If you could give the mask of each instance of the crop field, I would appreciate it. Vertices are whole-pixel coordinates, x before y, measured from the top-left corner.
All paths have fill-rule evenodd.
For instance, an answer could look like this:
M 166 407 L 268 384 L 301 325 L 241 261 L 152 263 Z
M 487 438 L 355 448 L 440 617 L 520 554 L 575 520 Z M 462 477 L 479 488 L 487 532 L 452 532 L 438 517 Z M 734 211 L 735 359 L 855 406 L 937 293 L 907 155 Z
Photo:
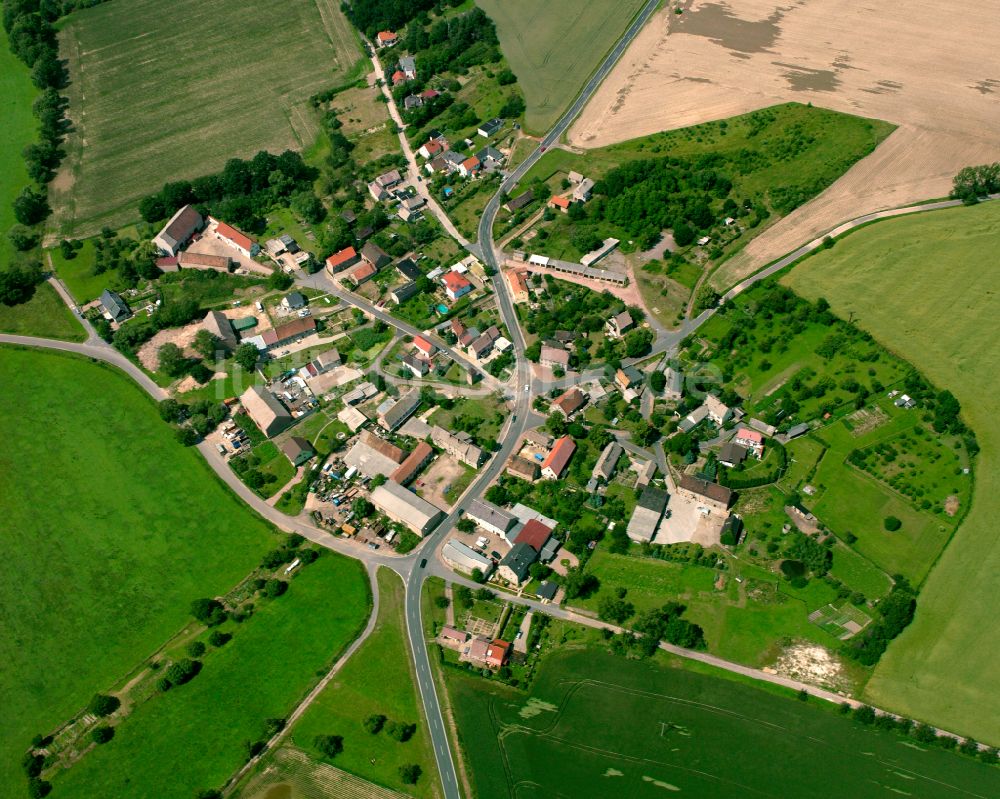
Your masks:
M 312 742 L 316 735 L 332 734 L 344 736 L 344 751 L 332 761 L 333 765 L 380 785 L 408 793 L 420 799 L 439 795 L 435 762 L 416 693 L 415 678 L 406 640 L 403 613 L 404 590 L 400 579 L 388 569 L 381 569 L 378 575 L 380 604 L 378 626 L 340 672 L 326 687 L 292 730 L 292 740 L 297 747 L 315 754 Z M 416 724 L 418 729 L 407 742 L 397 742 L 384 730 L 374 735 L 364 729 L 363 722 L 372 714 L 381 714 L 393 721 Z M 400 779 L 398 772 L 400 765 L 419 764 L 423 772 L 416 786 L 406 786 Z
M 232 630 L 233 639 L 220 649 L 206 654 L 202 671 L 191 682 L 149 699 L 118 726 L 113 741 L 93 750 L 55 781 L 54 794 L 66 797 L 145 797 L 189 799 L 200 789 L 221 786 L 247 760 L 245 742 L 263 739 L 267 718 L 285 718 L 364 625 L 370 605 L 366 575 L 357 561 L 328 552 L 293 578 L 285 596 L 258 605 L 252 618 Z
M 112 686 L 186 622 L 191 599 L 223 593 L 245 576 L 275 539 L 269 528 L 220 485 L 197 451 L 179 446 L 147 397 L 120 373 L 79 358 L 3 347 L 0 351 L 0 433 L 5 444 L 0 455 L 3 561 L 0 572 L 3 613 L 0 617 L 0 640 L 5 641 L 5 666 L 0 672 L 0 690 L 6 710 L 0 721 L 0 781 L 8 786 L 22 780 L 17 763 L 31 736 L 51 730 L 85 705 L 95 691 Z
M 525 127 L 533 133 L 544 133 L 555 123 L 584 85 L 605 55 L 614 45 L 643 4 L 643 0 L 588 0 L 581 2 L 562 0 L 542 5 L 530 0 L 477 0 L 477 4 L 492 18 L 496 26 L 502 50 L 518 80 L 527 104 Z
M 34 297 L 26 303 L 14 306 L 0 305 L 0 332 L 22 335 L 29 335 L 73 341 L 83 341 L 86 336 L 82 327 L 51 285 L 44 283 L 37 286 Z
M 873 701 L 1000 745 L 1000 697 L 994 689 L 1000 677 L 1000 631 L 995 624 L 992 598 L 1000 589 L 1000 529 L 996 524 L 1000 494 L 1000 435 L 995 424 L 1000 412 L 1000 378 L 992 365 L 1000 361 L 1000 296 L 994 262 L 1000 243 L 1000 206 L 991 203 L 969 208 L 957 208 L 871 225 L 843 239 L 833 248 L 802 263 L 784 280 L 807 297 L 825 296 L 841 316 L 853 312 L 857 323 L 912 362 L 938 386 L 951 390 L 962 404 L 964 419 L 976 433 L 982 450 L 977 460 L 971 509 L 921 589 L 915 622 L 889 647 L 866 690 Z
M 70 114 L 78 131 L 68 144 L 69 157 L 53 185 L 53 203 L 60 232 L 79 236 L 135 218 L 137 201 L 169 180 L 192 178 L 219 171 L 230 157 L 248 157 L 260 150 L 306 149 L 318 132 L 316 117 L 305 101 L 314 93 L 338 85 L 355 72 L 361 54 L 354 31 L 333 0 L 296 0 L 258 5 L 249 14 L 244 3 L 228 0 L 208 5 L 191 0 L 173 2 L 168 16 L 156 0 L 118 0 L 73 14 L 61 32 L 60 51 L 71 67 Z
M 693 673 L 662 654 L 652 661 L 625 660 L 596 647 L 560 649 L 546 658 L 528 694 L 446 670 L 449 691 L 461 734 L 462 748 L 479 796 L 525 799 L 557 795 L 579 797 L 627 796 L 636 799 L 682 794 L 710 799 L 743 795 L 813 799 L 830 797 L 830 785 L 837 785 L 837 795 L 871 799 L 893 794 L 938 799 L 995 795 L 1000 788 L 1000 773 L 993 767 L 935 748 L 926 750 L 891 733 L 878 732 L 816 706 L 711 674 Z
M 844 15 L 837 0 L 813 0 L 805 4 L 777 7 L 773 0 L 745 0 L 739 3 L 699 2 L 684 6 L 682 15 L 665 6 L 641 31 L 570 130 L 568 140 L 575 146 L 597 147 L 663 130 L 729 117 L 757 108 L 791 100 L 887 121 L 899 128 L 872 156 L 860 161 L 820 198 L 805 205 L 764 232 L 712 276 L 717 287 L 729 287 L 742 277 L 846 220 L 878 209 L 904 205 L 946 195 L 955 172 L 965 165 L 995 161 L 1000 137 L 995 121 L 998 75 L 985 75 L 982 65 L 991 60 L 1000 31 L 1000 17 L 987 7 L 971 7 L 967 13 L 942 15 L 940 5 L 930 0 L 902 4 L 877 0 Z
M 35 140 L 36 124 L 31 107 L 37 92 L 30 79 L 30 70 L 9 51 L 7 33 L 0 28 L 0 116 L 3 120 L 0 130 L 0 234 L 0 268 L 5 268 L 13 254 L 13 247 L 5 234 L 15 222 L 11 203 L 29 181 L 24 161 L 21 155 L 23 148 Z

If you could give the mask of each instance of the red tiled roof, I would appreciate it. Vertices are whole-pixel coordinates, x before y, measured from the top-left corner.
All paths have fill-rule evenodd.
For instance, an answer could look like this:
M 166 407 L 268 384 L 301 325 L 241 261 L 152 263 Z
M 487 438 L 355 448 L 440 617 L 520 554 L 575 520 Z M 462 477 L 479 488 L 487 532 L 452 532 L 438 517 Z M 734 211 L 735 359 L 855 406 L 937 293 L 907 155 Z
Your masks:
M 575 442 L 568 436 L 564 436 L 558 440 L 542 464 L 543 471 L 547 468 L 551 469 L 556 475 L 560 475 L 565 468 L 576 448 Z
M 453 292 L 458 291 L 471 285 L 470 281 L 457 272 L 449 271 L 443 275 L 441 279 L 445 286 Z
M 440 94 L 438 91 L 432 89 L 428 89 L 422 92 L 420 96 L 426 99 L 432 99 Z
M 392 74 L 392 79 L 393 83 L 397 83 L 401 81 L 406 79 L 406 75 L 401 70 L 397 70 Z
M 223 222 L 219 222 L 216 231 L 217 234 L 231 241 L 235 244 L 249 251 L 254 243 L 250 238 L 233 227 Z
M 441 144 L 435 141 L 429 141 L 424 144 L 423 147 L 430 155 L 434 155 L 444 149 Z
M 562 208 L 568 208 L 570 204 L 570 200 L 568 198 L 557 196 L 552 196 L 549 200 L 549 204 L 555 206 Z
M 511 644 L 500 639 L 495 639 L 488 646 L 484 660 L 487 664 L 499 667 L 505 663 Z
M 397 35 L 391 31 L 380 31 L 377 35 L 377 40 L 381 42 L 392 41 L 397 39 Z
M 515 292 L 527 292 L 528 288 L 524 270 L 511 270 L 507 273 L 510 284 Z
M 351 277 L 357 282 L 365 280 L 378 272 L 372 264 L 365 262 L 351 272 Z
M 327 265 L 333 269 L 353 259 L 359 258 L 357 252 L 353 246 L 344 249 L 328 257 L 326 260 Z
M 456 336 L 460 336 L 464 333 L 466 329 L 463 323 L 458 319 L 451 319 L 451 330 Z
M 434 450 L 426 442 L 420 441 L 410 454 L 391 475 L 391 479 L 395 482 L 403 485 L 411 479 L 423 463 L 433 454 Z
M 578 389 L 574 387 L 568 390 L 555 400 L 554 404 L 560 408 L 564 415 L 569 416 L 583 406 L 586 402 L 585 395 Z
M 414 345 L 423 352 L 428 355 L 432 354 L 436 348 L 432 343 L 420 336 L 416 336 L 414 339 Z
M 536 552 L 540 553 L 545 544 L 551 536 L 552 530 L 537 520 L 531 519 L 524 526 L 515 539 L 515 543 L 523 543 L 532 547 Z
M 735 436 L 736 439 L 740 439 L 757 443 L 763 443 L 763 436 L 760 432 L 741 427 L 737 432 Z
M 472 156 L 462 161 L 462 166 L 466 168 L 466 170 L 471 170 L 477 168 L 480 164 L 479 158 Z

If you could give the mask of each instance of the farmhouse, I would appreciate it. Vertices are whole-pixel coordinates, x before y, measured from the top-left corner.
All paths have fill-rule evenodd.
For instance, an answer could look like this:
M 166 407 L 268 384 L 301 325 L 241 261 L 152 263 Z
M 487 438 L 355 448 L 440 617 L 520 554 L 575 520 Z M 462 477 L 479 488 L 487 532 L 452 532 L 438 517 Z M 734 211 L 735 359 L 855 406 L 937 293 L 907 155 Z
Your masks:
M 588 490 L 595 490 L 600 481 L 607 483 L 611 480 L 615 472 L 619 460 L 623 451 L 621 445 L 614 441 L 611 441 L 602 452 L 592 472 L 591 482 L 587 484 Z
M 540 468 L 537 462 L 515 455 L 509 459 L 505 469 L 506 473 L 512 476 L 532 482 L 538 479 L 540 475 Z
M 292 464 L 295 468 L 306 462 L 316 454 L 310 444 L 305 438 L 294 436 L 281 445 L 280 449 Z
M 241 395 L 240 400 L 244 410 L 266 437 L 272 437 L 288 427 L 292 422 L 292 418 L 289 412 L 273 394 L 259 386 L 253 386 Z
M 430 140 L 421 145 L 417 152 L 425 159 L 431 159 L 443 152 L 445 149 L 445 145 L 438 141 Z
M 364 262 L 354 268 L 346 277 L 347 282 L 351 283 L 355 287 L 362 285 L 373 277 L 377 273 L 377 269 L 370 263 Z
M 120 323 L 130 318 L 132 314 L 131 310 L 125 301 L 116 293 L 105 288 L 100 297 L 100 305 L 103 311 L 104 315 L 114 322 Z
M 222 272 L 231 272 L 234 268 L 232 259 L 227 256 L 215 255 L 184 251 L 179 254 L 177 258 L 178 267 L 182 269 L 211 270 Z
M 225 223 L 220 221 L 215 228 L 215 236 L 221 240 L 227 243 L 248 258 L 257 254 L 260 249 L 259 245 L 247 236 L 235 228 Z
M 564 436 L 557 441 L 542 464 L 542 475 L 548 479 L 559 479 L 565 470 L 576 448 L 575 441 L 569 436 Z
M 405 457 L 403 450 L 367 432 L 362 434 L 344 457 L 344 462 L 347 467 L 355 469 L 367 477 L 373 477 L 381 475 L 387 478 L 394 474 Z
M 668 367 L 664 372 L 666 381 L 663 393 L 664 398 L 668 400 L 680 400 L 683 396 L 683 390 L 684 376 L 681 371 Z
M 540 350 L 539 361 L 540 364 L 548 367 L 567 369 L 569 365 L 570 354 L 567 350 L 547 345 L 543 345 Z
M 471 156 L 462 161 L 458 168 L 458 171 L 461 176 L 466 178 L 471 176 L 480 171 L 482 165 L 479 159 L 475 156 Z
M 617 370 L 615 376 L 615 381 L 623 391 L 630 389 L 642 384 L 643 378 L 641 373 L 634 367 L 628 365 Z
M 486 455 L 481 448 L 477 446 L 468 439 L 461 438 L 438 426 L 433 426 L 430 432 L 432 442 L 446 452 L 465 464 L 478 469 L 486 459 Z
M 390 298 L 398 305 L 419 293 L 419 288 L 416 282 L 411 281 L 393 288 L 390 292 Z
M 410 454 L 391 475 L 390 479 L 401 485 L 407 485 L 434 456 L 434 450 L 426 442 L 420 441 Z
M 377 487 L 370 495 L 371 502 L 391 519 L 408 527 L 414 532 L 422 536 L 425 535 L 437 525 L 444 515 L 438 508 L 397 483 L 390 481 Z
M 740 427 L 733 439 L 734 444 L 744 447 L 758 459 L 763 458 L 764 448 L 764 436 L 758 431 Z
M 713 395 L 709 394 L 705 400 L 705 406 L 707 410 L 709 419 L 717 425 L 722 426 L 732 417 L 732 410 Z
M 703 421 L 708 417 L 708 408 L 704 404 L 693 411 L 678 424 L 678 430 L 684 433 L 687 433 L 694 429 Z
M 409 258 L 405 258 L 396 263 L 395 267 L 402 277 L 410 281 L 417 281 L 422 275 L 421 271 L 413 260 Z
M 159 251 L 168 256 L 176 256 L 191 239 L 196 232 L 202 229 L 204 222 L 203 218 L 193 206 L 185 205 L 174 214 L 153 240 Z
M 611 317 L 606 324 L 606 331 L 608 336 L 612 338 L 620 338 L 626 333 L 633 329 L 635 325 L 630 313 L 627 310 Z
M 482 359 L 491 352 L 495 344 L 501 337 L 497 326 L 492 326 L 471 343 L 468 348 L 469 354 L 478 359 Z
M 510 644 L 499 639 L 493 640 L 477 636 L 471 643 L 466 653 L 467 659 L 494 668 L 499 668 L 504 665 L 509 654 Z
M 479 569 L 486 578 L 493 570 L 493 561 L 473 549 L 464 543 L 454 539 L 450 539 L 443 548 L 441 552 L 442 558 L 452 567 L 466 573 L 471 574 L 475 569 Z M 463 633 L 462 643 L 466 640 L 467 634 Z
M 503 126 L 503 120 L 499 118 L 494 118 L 481 124 L 477 130 L 477 134 L 485 138 L 489 138 L 496 134 Z
M 513 545 L 524 544 L 531 547 L 534 551 L 540 555 L 546 548 L 552 533 L 552 529 L 536 519 L 529 519 L 516 534 L 513 539 Z M 505 534 L 504 539 L 508 538 Z
M 579 202 L 587 202 L 591 198 L 594 186 L 594 181 L 589 178 L 582 178 L 575 187 L 573 193 L 573 200 Z
M 528 302 L 530 298 L 525 272 L 522 270 L 510 270 L 506 273 L 511 290 L 512 298 L 515 303 L 522 302 Z
M 648 542 L 653 540 L 667 504 L 669 496 L 666 491 L 648 485 L 640 496 L 626 530 L 628 537 L 635 541 L 642 542 Z
M 383 428 L 391 432 L 397 428 L 412 415 L 420 404 L 420 390 L 412 389 L 400 396 L 396 402 L 387 410 L 379 415 L 378 421 Z
M 485 500 L 473 499 L 466 510 L 465 515 L 476 523 L 478 527 L 506 538 L 508 533 L 518 524 L 518 518 L 512 514 Z
M 232 325 L 227 317 L 219 311 L 209 311 L 202 323 L 203 328 L 218 339 L 223 347 L 231 351 L 235 349 L 237 345 L 237 338 Z
M 547 205 L 551 208 L 558 209 L 564 214 L 568 212 L 571 203 L 568 198 L 554 195 L 549 198 Z
M 378 32 L 376 36 L 376 43 L 379 48 L 385 48 L 393 46 L 398 43 L 398 38 L 396 33 L 387 30 Z
M 335 349 L 330 349 L 320 354 L 305 367 L 312 377 L 327 373 L 342 363 L 340 353 Z
M 446 294 L 450 300 L 455 301 L 461 297 L 471 292 L 473 287 L 470 281 L 459 273 L 452 271 L 448 271 L 442 276 L 441 281 L 445 288 Z
M 742 463 L 747 458 L 747 450 L 744 446 L 731 442 L 727 442 L 720 450 L 718 457 L 718 461 L 725 466 L 732 468 Z
M 373 242 L 368 241 L 363 247 L 361 251 L 361 257 L 364 262 L 370 265 L 375 269 L 378 270 L 390 263 L 391 259 L 389 255 Z
M 260 350 L 265 351 L 292 343 L 314 332 L 316 327 L 316 320 L 312 317 L 304 317 L 265 331 L 260 335 L 250 339 Z
M 509 583 L 518 586 L 530 579 L 530 566 L 538 560 L 538 552 L 526 543 L 520 543 L 514 545 L 504 558 L 500 561 L 496 576 Z
M 585 405 L 587 400 L 586 395 L 574 386 L 552 401 L 552 409 L 559 412 L 568 419 Z
M 421 336 L 415 336 L 413 343 L 415 348 L 424 356 L 428 358 L 432 357 L 436 353 L 437 349 L 435 345 Z
M 403 365 L 410 370 L 414 377 L 420 378 L 428 374 L 430 368 L 427 361 L 409 354 L 404 354 L 400 359 Z
M 528 205 L 534 200 L 534 195 L 533 190 L 529 189 L 516 197 L 507 200 L 503 207 L 510 213 L 514 213 Z
M 353 266 L 359 263 L 360 257 L 353 246 L 341 250 L 326 259 L 326 266 L 330 274 L 335 274 Z
M 689 475 L 683 475 L 678 485 L 678 490 L 703 503 L 710 508 L 723 511 L 727 510 L 732 501 L 733 492 L 726 487 Z

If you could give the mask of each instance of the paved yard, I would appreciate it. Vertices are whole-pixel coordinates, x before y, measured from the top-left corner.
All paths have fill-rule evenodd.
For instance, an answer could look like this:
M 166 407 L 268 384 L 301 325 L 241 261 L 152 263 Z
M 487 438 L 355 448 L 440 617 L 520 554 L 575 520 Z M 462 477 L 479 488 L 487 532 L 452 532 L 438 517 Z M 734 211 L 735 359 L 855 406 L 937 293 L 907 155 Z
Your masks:
M 723 513 L 709 509 L 696 500 L 684 496 L 679 493 L 671 493 L 667 508 L 667 514 L 661 523 L 655 538 L 655 543 L 668 544 L 687 542 L 695 542 L 707 547 L 719 543 L 721 530 L 727 516 Z

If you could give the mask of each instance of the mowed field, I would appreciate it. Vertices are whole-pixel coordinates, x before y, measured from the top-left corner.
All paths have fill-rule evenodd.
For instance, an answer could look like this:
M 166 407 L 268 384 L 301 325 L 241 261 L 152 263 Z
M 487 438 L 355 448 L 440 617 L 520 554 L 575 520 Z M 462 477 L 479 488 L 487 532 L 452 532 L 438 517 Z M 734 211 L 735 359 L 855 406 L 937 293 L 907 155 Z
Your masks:
M 189 604 L 195 597 L 220 595 L 240 581 L 279 538 L 220 484 L 196 450 L 181 448 L 147 396 L 118 372 L 76 357 L 0 347 L 0 476 L 0 534 L 4 555 L 0 567 L 0 650 L 3 654 L 0 687 L 4 710 L 0 717 L 0 785 L 22 785 L 19 760 L 32 735 L 49 731 L 82 708 L 96 691 L 109 689 L 187 622 Z
M 1000 74 L 995 65 L 995 43 L 1000 37 L 1000 20 L 995 3 L 969 5 L 952 14 L 930 0 L 902 4 L 884 0 L 847 6 L 835 0 L 815 0 L 779 7 L 771 0 L 748 0 L 737 3 L 692 1 L 679 16 L 666 7 L 641 32 L 569 133 L 570 143 L 588 148 L 741 113 L 790 99 L 895 123 L 900 128 L 869 157 L 860 162 L 827 191 L 763 233 L 718 271 L 712 282 L 724 287 L 843 221 L 876 210 L 946 195 L 954 173 L 964 165 L 996 160 L 1000 144 Z
M 838 241 L 834 248 L 803 261 L 785 280 L 792 288 L 810 298 L 825 297 L 842 317 L 853 312 L 856 323 L 911 362 L 938 386 L 950 389 L 962 403 L 964 418 L 975 431 L 982 449 L 977 465 L 971 510 L 921 589 L 915 621 L 889 649 L 865 690 L 873 702 L 994 744 L 1000 744 L 1000 694 L 995 690 L 1000 677 L 1000 633 L 995 622 L 994 598 L 1000 591 L 1000 528 L 995 521 L 1000 510 L 1000 382 L 995 365 L 1000 361 L 1000 281 L 995 268 L 996 253 L 1000 247 L 1000 204 L 990 203 L 970 208 L 949 209 L 871 225 Z
M 217 172 L 231 157 L 248 157 L 260 150 L 302 149 L 311 144 L 319 128 L 306 100 L 314 93 L 340 84 L 353 72 L 361 56 L 356 36 L 334 0 L 283 0 L 248 5 L 232 0 L 207 4 L 193 0 L 175 0 L 166 15 L 163 4 L 150 0 L 115 0 L 73 15 L 61 33 L 61 54 L 68 59 L 71 73 L 70 112 L 77 131 L 68 144 L 70 155 L 52 187 L 58 232 L 78 236 L 133 219 L 138 200 L 167 181 Z
M 525 127 L 531 133 L 542 134 L 552 126 L 578 93 L 606 53 L 611 49 L 643 4 L 643 0 L 558 0 L 544 4 L 530 0 L 475 0 L 495 22 L 502 50 L 517 77 L 526 101 Z
M 833 796 L 866 799 L 896 794 L 933 799 L 993 796 L 1000 790 L 1000 770 L 936 748 L 927 751 L 893 733 L 878 732 L 836 715 L 830 706 L 821 708 L 727 679 L 687 671 L 662 654 L 652 661 L 625 660 L 593 647 L 557 650 L 543 663 L 528 695 L 477 678 L 446 671 L 465 756 L 479 796 L 531 799 L 553 796 L 592 797 L 625 796 L 635 799 L 681 795 L 710 799 L 742 796 L 823 799 Z
M 6 234 L 15 221 L 11 203 L 29 181 L 22 155 L 23 149 L 35 140 L 36 124 L 31 107 L 37 92 L 30 79 L 30 71 L 9 51 L 7 33 L 0 27 L 0 119 L 4 120 L 0 126 L 0 269 L 6 268 L 13 254 L 13 248 Z

